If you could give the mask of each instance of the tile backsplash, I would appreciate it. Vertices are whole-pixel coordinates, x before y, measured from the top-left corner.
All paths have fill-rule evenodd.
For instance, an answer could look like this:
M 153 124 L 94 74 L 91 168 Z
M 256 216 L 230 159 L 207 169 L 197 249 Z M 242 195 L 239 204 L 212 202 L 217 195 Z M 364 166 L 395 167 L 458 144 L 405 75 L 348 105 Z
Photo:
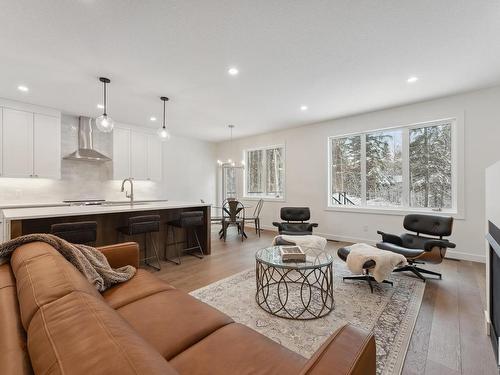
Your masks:
M 112 161 L 99 163 L 93 162 L 61 159 L 61 180 L 20 178 L 0 178 L 0 204 L 35 203 L 59 202 L 63 200 L 87 199 L 125 200 L 125 194 L 120 192 L 121 181 L 112 180 Z M 61 153 L 63 157 L 76 150 L 78 143 L 78 116 L 62 115 L 61 124 Z M 162 184 L 150 181 L 136 181 L 133 186 L 136 200 L 147 199 L 165 199 Z M 94 130 L 94 148 L 108 156 L 112 157 L 112 133 L 107 134 Z

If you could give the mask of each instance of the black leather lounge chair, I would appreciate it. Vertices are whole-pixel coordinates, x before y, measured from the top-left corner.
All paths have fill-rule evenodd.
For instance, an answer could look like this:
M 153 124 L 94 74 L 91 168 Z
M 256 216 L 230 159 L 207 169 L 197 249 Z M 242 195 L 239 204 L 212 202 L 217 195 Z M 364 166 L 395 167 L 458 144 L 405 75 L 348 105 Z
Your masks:
M 407 258 L 409 265 L 395 269 L 394 272 L 410 271 L 424 281 L 427 279 L 421 274 L 430 274 L 442 278 L 442 274 L 421 268 L 415 265 L 427 263 L 437 264 L 441 263 L 445 256 L 447 248 L 456 248 L 455 244 L 443 238 L 452 234 L 453 218 L 433 215 L 410 214 L 405 216 L 403 224 L 405 229 L 416 233 L 417 234 L 405 233 L 401 235 L 395 235 L 377 231 L 382 237 L 382 241 L 376 244 L 378 248 L 395 252 L 403 255 Z M 421 236 L 421 234 L 429 235 L 434 237 Z
M 278 227 L 279 234 L 286 235 L 312 235 L 313 229 L 314 227 L 318 227 L 318 223 L 310 223 L 306 222 L 310 219 L 310 209 L 307 207 L 282 207 L 280 213 L 280 218 L 285 222 L 273 222 L 273 226 Z

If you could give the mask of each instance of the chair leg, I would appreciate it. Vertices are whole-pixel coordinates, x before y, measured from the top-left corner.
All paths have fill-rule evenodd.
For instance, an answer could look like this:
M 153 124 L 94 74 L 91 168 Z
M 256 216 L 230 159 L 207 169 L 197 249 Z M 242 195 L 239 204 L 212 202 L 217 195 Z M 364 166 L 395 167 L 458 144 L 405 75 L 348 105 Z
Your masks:
M 168 258 L 165 253 L 165 260 L 175 264 L 177 265 L 181 265 L 180 252 L 177 245 L 176 239 L 175 230 L 173 226 L 169 226 L 169 227 L 171 230 L 172 231 L 173 243 L 176 249 L 177 256 L 177 260 L 171 259 L 173 258 Z M 168 244 L 168 230 L 167 233 L 167 240 L 166 247 Z
M 368 283 L 370 287 L 371 293 L 373 293 L 373 282 L 377 282 L 376 281 L 367 271 L 365 274 L 361 275 L 353 276 L 349 276 L 343 277 L 343 281 L 348 280 L 360 280 L 368 282 Z M 382 284 L 383 283 L 389 284 L 393 287 L 393 282 L 388 280 L 383 280 Z
M 261 236 L 261 231 L 260 222 L 260 218 L 257 218 L 257 222 L 258 232 L 259 239 Z
M 189 252 L 189 254 L 194 256 L 200 259 L 203 259 L 204 257 L 204 253 L 200 243 L 199 238 L 197 233 L 196 228 L 191 229 L 193 230 L 196 243 L 196 246 L 193 247 L 185 250 L 194 250 L 198 249 L 200 253 L 201 254 L 192 253 L 194 252 Z
M 259 234 L 257 222 L 259 220 L 255 219 L 254 222 L 255 226 L 255 230 L 256 234 Z
M 153 237 L 152 233 L 149 233 L 150 242 L 151 242 L 153 250 L 158 266 L 154 266 L 154 265 L 149 263 L 148 260 L 151 258 L 146 257 L 146 264 L 149 266 L 154 268 L 158 271 L 162 270 L 161 269 L 161 267 L 160 258 L 157 250 L 156 241 L 153 240 L 152 235 Z M 145 242 L 147 242 L 147 237 L 145 237 Z M 148 234 L 144 235 L 147 236 L 147 235 Z
M 416 266 L 412 264 L 409 264 L 409 265 L 395 269 L 393 272 L 402 272 L 409 271 L 413 273 L 424 282 L 428 279 L 426 277 L 422 275 L 422 273 L 437 276 L 441 279 L 442 279 L 442 275 L 439 273 L 421 268 Z

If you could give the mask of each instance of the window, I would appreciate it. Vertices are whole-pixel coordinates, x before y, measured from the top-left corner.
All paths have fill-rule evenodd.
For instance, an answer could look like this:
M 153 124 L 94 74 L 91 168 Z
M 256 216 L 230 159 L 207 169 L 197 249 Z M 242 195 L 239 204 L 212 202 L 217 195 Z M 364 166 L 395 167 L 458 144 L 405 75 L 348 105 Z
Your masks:
M 251 197 L 282 199 L 284 197 L 285 155 L 285 150 L 283 146 L 274 146 L 264 148 L 249 150 L 245 150 L 245 197 Z
M 329 138 L 330 177 L 329 186 L 329 206 L 343 206 L 377 208 L 383 208 L 449 210 L 457 210 L 456 197 L 454 158 L 452 145 L 455 120 L 445 120 L 411 126 Z
M 234 198 L 237 196 L 236 187 L 236 169 L 235 167 L 227 166 L 223 166 L 222 170 L 223 176 L 223 195 L 224 199 L 229 198 Z

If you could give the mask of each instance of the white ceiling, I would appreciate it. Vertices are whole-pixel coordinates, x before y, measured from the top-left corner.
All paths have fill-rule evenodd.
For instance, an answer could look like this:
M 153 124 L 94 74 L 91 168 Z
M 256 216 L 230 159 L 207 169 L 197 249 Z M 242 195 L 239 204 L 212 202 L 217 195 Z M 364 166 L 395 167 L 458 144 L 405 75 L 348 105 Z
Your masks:
M 227 123 L 235 124 L 235 137 L 259 133 L 450 94 L 500 83 L 500 1 L 472 0 L 323 0 L 247 0 L 200 0 L 194 1 L 140 0 L 2 0 L 0 6 L 0 96 L 60 109 L 67 113 L 97 116 L 102 88 L 96 77 L 103 75 L 113 80 L 109 89 L 109 113 L 115 120 L 147 126 L 159 126 L 148 121 L 150 116 L 161 118 L 161 94 L 171 97 L 168 107 L 168 122 L 174 134 L 215 141 L 228 138 Z M 236 65 L 241 73 L 235 77 L 228 76 L 227 68 Z M 25 94 L 16 89 L 19 84 L 26 84 L 31 90 Z M 412 75 L 420 77 L 417 83 L 409 84 L 405 81 Z M 309 111 L 301 112 L 300 105 L 308 105 Z

